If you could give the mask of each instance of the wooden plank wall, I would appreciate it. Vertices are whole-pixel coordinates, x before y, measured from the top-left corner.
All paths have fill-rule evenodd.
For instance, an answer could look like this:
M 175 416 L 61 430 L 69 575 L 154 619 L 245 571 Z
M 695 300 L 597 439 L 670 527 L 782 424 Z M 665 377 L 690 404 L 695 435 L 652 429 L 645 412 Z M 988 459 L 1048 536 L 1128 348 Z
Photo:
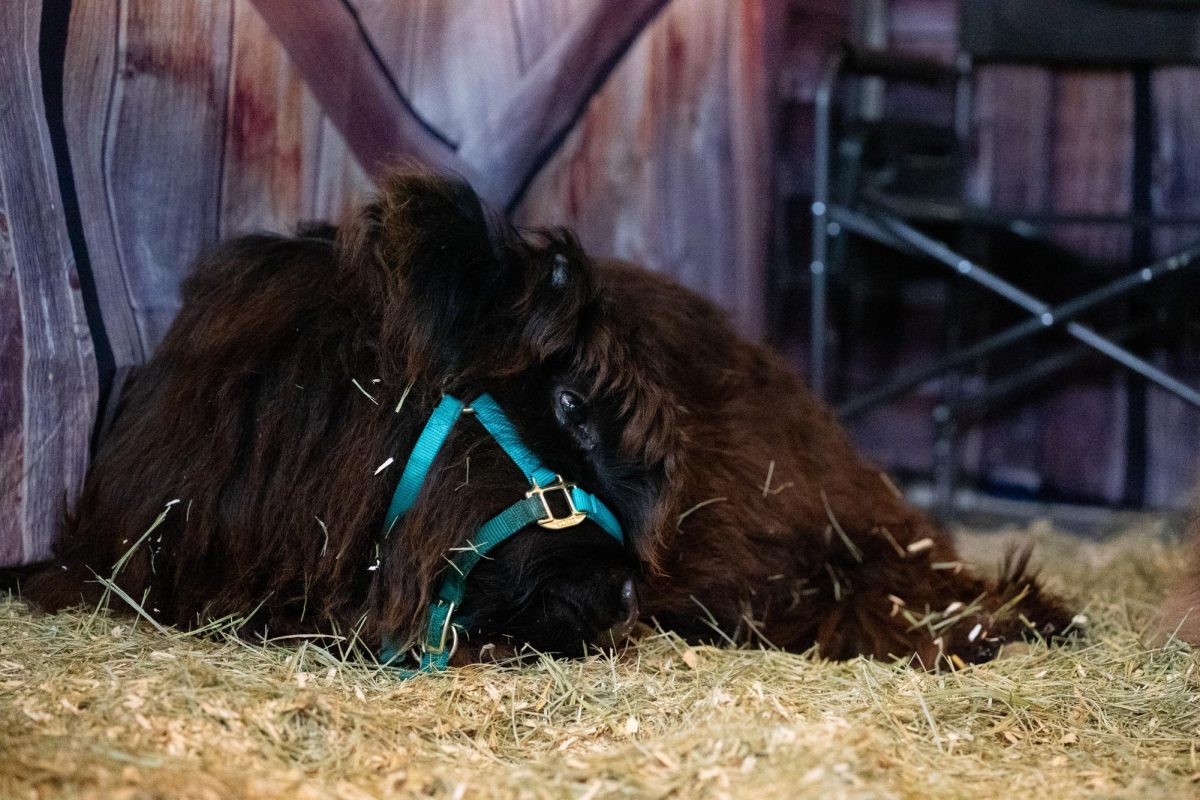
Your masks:
M 105 325 L 118 370 L 143 362 L 178 311 L 178 287 L 194 257 L 222 236 L 254 229 L 286 230 L 300 220 L 335 215 L 369 186 L 344 147 L 251 4 L 245 0 L 133 1 L 115 4 L 103 0 L 75 0 L 67 56 L 67 73 L 82 79 L 66 81 L 66 124 L 90 256 Z
M 1158 72 L 1152 81 L 1156 107 L 1153 208 L 1156 213 L 1200 215 L 1200 105 L 1197 101 L 1200 70 L 1175 67 Z M 1154 503 L 1176 503 L 1184 487 L 1200 485 L 1200 416 L 1193 408 L 1160 392 L 1150 392 L 1147 397 L 1147 417 L 1151 422 L 1148 446 L 1147 495 Z M 1200 347 L 1193 341 L 1190 347 L 1160 354 L 1162 365 L 1186 377 L 1192 385 L 1200 385 Z M 1154 246 L 1157 254 L 1167 254 L 1200 238 L 1200 228 L 1177 228 L 1156 231 Z M 1200 300 L 1193 320 L 1200 324 Z
M 87 460 L 87 442 L 93 423 L 97 393 L 96 371 L 75 264 L 63 218 L 58 175 L 45 118 L 39 60 L 40 0 L 7 0 L 0 9 L 0 84 L 5 90 L 0 106 L 0 257 L 0 565 L 46 557 L 47 536 L 78 489 Z
M 17 0 L 0 7 L 0 83 L 7 91 L 0 112 L 0 424 L 0 565 L 46 558 L 60 516 L 76 494 L 85 469 L 101 385 L 119 386 L 131 369 L 151 353 L 178 309 L 178 287 L 195 255 L 222 236 L 251 229 L 286 230 L 302 219 L 334 218 L 372 188 L 250 3 L 245 0 L 127 0 L 74 0 L 64 63 L 63 122 L 88 263 L 113 371 L 100 377 L 63 216 L 60 188 L 44 114 L 38 59 L 41 1 Z
M 764 72 L 772 61 L 777 7 L 763 2 L 724 3 L 705 0 L 674 0 L 632 49 L 592 101 L 587 112 L 531 186 L 515 217 L 523 223 L 562 224 L 574 228 L 589 251 L 630 259 L 671 275 L 729 308 L 746 334 L 761 337 L 765 326 L 764 268 L 770 231 L 773 109 L 768 99 L 773 83 Z
M 298 221 L 336 220 L 369 198 L 375 187 L 353 156 L 339 131 L 327 116 L 252 3 L 240 0 L 233 4 L 233 57 L 224 145 L 224 160 L 220 235 L 224 237 L 256 230 L 284 231 L 293 228 Z

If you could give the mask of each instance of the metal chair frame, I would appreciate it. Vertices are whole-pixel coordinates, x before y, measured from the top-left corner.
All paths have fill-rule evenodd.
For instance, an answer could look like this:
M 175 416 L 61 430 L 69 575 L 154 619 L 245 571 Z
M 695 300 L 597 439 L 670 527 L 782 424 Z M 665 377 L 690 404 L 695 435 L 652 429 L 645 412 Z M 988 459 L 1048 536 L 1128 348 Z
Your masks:
M 867 198 L 852 204 L 836 203 L 831 194 L 833 130 L 837 89 L 846 76 L 905 81 L 954 89 L 954 129 L 964 142 L 969 133 L 969 110 L 972 69 L 969 58 L 962 57 L 956 66 L 844 46 L 828 59 L 815 95 L 815 158 L 812 214 L 812 238 L 810 328 L 811 334 L 810 381 L 817 394 L 828 396 L 828 296 L 831 259 L 838 258 L 833 243 L 847 232 L 946 267 L 950 274 L 984 288 L 1023 309 L 1030 318 L 941 357 L 931 365 L 899 375 L 873 391 L 842 400 L 837 407 L 843 418 L 852 418 L 956 370 L 977 359 L 1049 329 L 1059 329 L 1083 344 L 998 380 L 967 397 L 943 397 L 933 411 L 936 436 L 934 445 L 935 501 L 941 512 L 951 513 L 956 477 L 953 440 L 958 412 L 966 406 L 980 406 L 1068 368 L 1089 352 L 1097 353 L 1199 409 L 1200 392 L 1123 347 L 1118 340 L 1126 334 L 1105 336 L 1076 320 L 1081 314 L 1158 282 L 1166 276 L 1194 269 L 1200 261 L 1200 242 L 1053 307 L 922 232 L 887 203 L 886 197 Z M 1061 223 L 1129 224 L 1148 237 L 1151 226 L 1200 226 L 1200 216 L 1154 217 L 1140 209 L 1129 215 L 1028 213 L 1006 214 L 966 210 L 961 206 L 953 212 L 956 220 L 999 222 L 1008 224 Z M 1149 113 L 1148 98 L 1135 92 L 1135 115 Z M 933 208 L 911 218 L 932 221 L 947 219 Z M 1147 76 L 1151 67 L 1140 65 Z M 1145 143 L 1135 141 L 1134 150 Z

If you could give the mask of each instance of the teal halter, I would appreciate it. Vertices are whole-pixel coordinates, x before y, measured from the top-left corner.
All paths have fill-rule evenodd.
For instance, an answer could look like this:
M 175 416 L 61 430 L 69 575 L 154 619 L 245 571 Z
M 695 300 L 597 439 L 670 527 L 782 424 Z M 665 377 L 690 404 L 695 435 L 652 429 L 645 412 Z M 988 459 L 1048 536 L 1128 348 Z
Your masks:
M 448 395 L 444 396 L 427 421 L 409 458 L 391 501 L 385 520 L 385 531 L 389 533 L 400 518 L 411 509 L 436 457 L 456 422 L 463 413 L 472 413 L 525 475 L 531 487 L 523 497 L 483 524 L 463 548 L 458 548 L 439 590 L 427 613 L 427 627 L 422 641 L 418 672 L 445 669 L 457 645 L 461 624 L 453 621 L 454 611 L 462 605 L 468 572 L 493 548 L 527 526 L 535 523 L 547 529 L 565 529 L 590 519 L 623 545 L 624 535 L 618 520 L 599 498 L 570 483 L 548 468 L 521 440 L 515 428 L 490 394 L 481 394 L 468 405 Z M 569 512 L 564 516 L 556 516 L 545 496 L 560 491 Z M 381 661 L 388 664 L 400 655 L 398 644 L 385 638 Z

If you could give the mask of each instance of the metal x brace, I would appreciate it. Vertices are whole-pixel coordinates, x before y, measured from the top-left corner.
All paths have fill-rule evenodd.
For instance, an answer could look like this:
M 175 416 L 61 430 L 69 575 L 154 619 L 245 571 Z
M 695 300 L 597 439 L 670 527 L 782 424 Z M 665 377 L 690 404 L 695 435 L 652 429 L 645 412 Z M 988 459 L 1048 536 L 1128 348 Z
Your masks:
M 1200 243 L 1060 305 L 1053 307 L 1028 294 L 893 215 L 877 209 L 867 214 L 839 206 L 830 209 L 831 216 L 845 227 L 887 246 L 904 250 L 914 250 L 954 270 L 959 274 L 991 290 L 1030 313 L 1031 319 L 1012 326 L 923 369 L 897 379 L 875 391 L 844 404 L 838 411 L 844 415 L 853 415 L 913 388 L 940 374 L 1042 330 L 1060 327 L 1076 339 L 1194 406 L 1200 408 L 1200 393 L 1074 319 L 1089 309 L 1138 287 L 1146 285 L 1165 275 L 1200 263 Z

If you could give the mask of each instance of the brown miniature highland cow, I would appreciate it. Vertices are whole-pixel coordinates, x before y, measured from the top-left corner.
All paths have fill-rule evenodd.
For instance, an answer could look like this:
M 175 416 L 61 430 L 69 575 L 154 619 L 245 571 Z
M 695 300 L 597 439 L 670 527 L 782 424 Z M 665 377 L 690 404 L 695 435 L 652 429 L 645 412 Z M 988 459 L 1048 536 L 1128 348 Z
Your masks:
M 203 260 L 185 287 L 183 309 L 157 353 L 130 385 L 56 549 L 57 562 L 27 583 L 24 595 L 47 609 L 97 600 L 104 576 L 161 622 L 192 627 L 223 616 L 244 617 L 243 632 L 270 635 L 355 630 L 370 647 L 421 641 L 430 603 L 453 555 L 491 517 L 531 487 L 477 420 L 465 416 L 453 427 L 409 513 L 385 531 L 385 512 L 408 454 L 443 393 L 466 399 L 488 391 L 546 466 L 603 500 L 625 531 L 624 547 L 591 520 L 559 531 L 531 525 L 492 551 L 467 578 L 464 604 L 454 612 L 458 662 L 531 648 L 572 655 L 626 633 L 639 614 L 691 640 L 755 642 L 832 657 L 917 657 L 924 666 L 989 660 L 1005 640 L 1064 634 L 1072 617 L 1026 573 L 1021 558 L 994 582 L 961 565 L 948 537 L 902 499 L 878 469 L 859 456 L 834 417 L 773 353 L 739 338 L 715 306 L 664 278 L 627 264 L 592 262 L 565 231 L 519 232 L 485 214 L 475 194 L 461 183 L 421 174 L 399 174 L 386 182 L 380 198 L 342 228 L 295 237 L 251 236 L 227 243 Z

